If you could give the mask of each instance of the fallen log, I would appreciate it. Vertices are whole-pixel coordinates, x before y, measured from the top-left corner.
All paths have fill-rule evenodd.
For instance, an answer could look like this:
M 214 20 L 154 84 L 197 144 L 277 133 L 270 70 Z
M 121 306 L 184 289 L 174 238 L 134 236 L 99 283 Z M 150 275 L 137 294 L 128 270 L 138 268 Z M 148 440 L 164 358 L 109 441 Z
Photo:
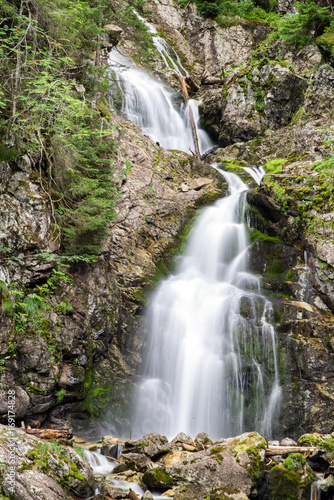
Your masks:
M 200 158 L 200 154 L 198 140 L 197 132 L 195 123 L 193 115 L 191 108 L 187 106 L 189 117 L 192 133 L 195 149 L 195 151 L 197 158 Z M 188 104 L 189 100 L 189 95 L 186 86 L 184 78 L 181 76 L 179 76 L 179 81 L 186 105 Z
M 27 434 L 30 434 L 42 439 L 53 439 L 51 440 L 64 439 L 68 440 L 73 437 L 73 433 L 67 430 L 42 429 L 32 429 L 29 425 L 25 430 Z
M 216 78 L 207 78 L 203 80 L 201 80 L 201 84 L 204 85 L 224 84 L 224 81 L 222 79 Z
M 300 453 L 305 455 L 309 455 L 317 450 L 317 448 L 316 447 L 308 446 L 278 446 L 268 445 L 266 449 L 266 456 L 285 455 L 291 454 L 294 453 Z

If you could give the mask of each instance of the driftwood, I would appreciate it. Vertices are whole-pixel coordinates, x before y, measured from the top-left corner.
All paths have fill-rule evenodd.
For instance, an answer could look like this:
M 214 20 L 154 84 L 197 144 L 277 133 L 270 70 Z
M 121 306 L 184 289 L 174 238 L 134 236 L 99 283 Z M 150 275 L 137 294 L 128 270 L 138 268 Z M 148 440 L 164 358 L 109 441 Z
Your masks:
M 317 450 L 317 448 L 316 447 L 306 446 L 274 446 L 268 445 L 266 449 L 266 456 L 285 455 L 287 455 L 293 453 L 299 453 L 303 454 L 307 456 L 311 454 Z
M 203 85 L 222 84 L 224 83 L 224 80 L 220 78 L 214 78 L 209 74 L 207 70 L 204 70 L 201 76 L 201 84 Z
M 200 154 L 197 133 L 193 115 L 191 108 L 188 105 L 188 110 L 190 123 L 194 142 L 196 156 L 200 159 Z M 184 78 L 181 76 L 179 76 L 179 80 L 181 88 L 186 104 L 188 103 L 189 99 L 189 95 L 186 86 Z
M 54 440 L 59 439 L 64 439 L 68 440 L 72 438 L 73 437 L 73 433 L 67 430 L 42 429 L 32 429 L 29 425 L 25 430 L 27 434 L 30 434 L 42 439 L 50 439 Z
M 222 79 L 216 78 L 206 78 L 203 80 L 201 80 L 201 84 L 204 85 L 224 84 L 224 81 Z

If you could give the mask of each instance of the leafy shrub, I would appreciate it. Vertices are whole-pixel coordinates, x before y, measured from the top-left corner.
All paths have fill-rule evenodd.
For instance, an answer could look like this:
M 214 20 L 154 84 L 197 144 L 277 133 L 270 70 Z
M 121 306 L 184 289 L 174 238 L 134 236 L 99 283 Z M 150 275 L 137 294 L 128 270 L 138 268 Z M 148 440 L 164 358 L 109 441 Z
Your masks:
M 316 37 L 322 34 L 326 27 L 330 25 L 333 18 L 329 7 L 321 7 L 312 0 L 305 0 L 305 3 L 296 2 L 295 6 L 298 11 L 297 14 L 287 16 L 282 20 L 278 29 L 278 33 L 280 37 L 287 42 L 296 44 L 299 48 L 313 42 Z

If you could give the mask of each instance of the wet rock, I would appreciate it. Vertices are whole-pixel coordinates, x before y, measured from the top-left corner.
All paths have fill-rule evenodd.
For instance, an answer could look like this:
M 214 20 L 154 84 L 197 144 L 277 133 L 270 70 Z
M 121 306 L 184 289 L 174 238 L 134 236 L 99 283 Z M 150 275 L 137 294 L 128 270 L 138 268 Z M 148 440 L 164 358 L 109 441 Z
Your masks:
M 85 377 L 85 373 L 84 369 L 80 366 L 68 365 L 64 365 L 63 369 L 60 376 L 59 385 L 64 388 L 69 388 L 74 387 L 78 385 L 83 381 Z
M 153 462 L 148 457 L 142 454 L 136 453 L 125 453 L 121 458 L 121 463 L 114 472 L 122 472 L 120 469 L 123 464 L 125 464 L 126 468 L 130 469 L 137 472 L 145 472 L 150 466 Z
M 142 497 L 142 500 L 153 500 L 153 496 L 151 492 L 148 490 L 147 490 Z
M 123 451 L 123 455 L 130 453 L 143 453 L 152 459 L 156 459 L 169 451 L 168 444 L 168 439 L 164 436 L 157 433 L 152 433 L 144 436 L 140 440 L 134 441 L 126 441 L 124 447 Z
M 199 451 L 209 447 L 213 445 L 213 441 L 210 438 L 206 433 L 202 432 L 203 433 L 199 433 L 195 438 L 194 442 L 197 449 Z
M 111 46 L 116 46 L 120 41 L 123 31 L 119 26 L 113 24 L 109 24 L 104 26 L 104 31 L 105 29 L 107 33 L 106 40 L 108 44 L 108 48 Z
M 278 443 L 282 446 L 297 446 L 297 442 L 290 438 L 286 437 L 287 438 L 282 439 L 280 443 Z
M 177 479 L 174 474 L 170 475 L 166 469 L 167 468 L 157 466 L 150 470 L 144 473 L 143 478 L 143 482 L 149 487 L 153 488 L 157 488 L 166 490 L 172 487 L 177 484 Z
M 143 480 L 148 487 L 171 488 L 165 493 L 177 499 L 203 498 L 210 495 L 213 485 L 217 490 L 227 488 L 233 489 L 235 493 L 242 492 L 245 497 L 251 493 L 254 477 L 259 478 L 264 467 L 264 456 L 265 440 L 255 433 L 246 433 L 235 438 L 219 440 L 210 447 L 204 450 L 192 453 L 187 458 L 183 458 L 173 465 L 164 467 L 159 466 L 148 471 L 143 475 Z

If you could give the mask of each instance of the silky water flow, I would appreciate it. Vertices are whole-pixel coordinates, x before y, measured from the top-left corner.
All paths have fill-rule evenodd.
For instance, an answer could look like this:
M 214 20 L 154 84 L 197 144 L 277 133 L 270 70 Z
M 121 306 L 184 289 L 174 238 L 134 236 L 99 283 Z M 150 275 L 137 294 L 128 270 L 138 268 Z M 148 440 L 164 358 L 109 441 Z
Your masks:
M 184 255 L 175 274 L 161 283 L 151 299 L 147 314 L 147 339 L 146 360 L 140 384 L 134 401 L 132 435 L 137 438 L 151 432 L 158 432 L 172 438 L 181 431 L 193 436 L 200 432 L 207 432 L 212 439 L 236 435 L 246 430 L 256 430 L 270 439 L 274 420 L 279 408 L 280 394 L 275 332 L 271 323 L 273 311 L 271 303 L 261 295 L 259 279 L 247 271 L 248 245 L 244 221 L 246 185 L 235 174 L 221 172 L 228 183 L 230 194 L 205 210 L 196 223 Z M 131 60 L 115 49 L 110 54 L 111 101 L 116 109 L 126 118 L 137 124 L 155 141 L 166 149 L 177 149 L 187 152 L 193 147 L 193 139 L 185 105 L 180 104 L 180 95 L 135 66 Z M 155 36 L 153 40 L 165 64 L 178 75 L 187 76 L 177 55 L 146 21 L 138 16 Z M 195 101 L 191 100 L 201 154 L 214 146 L 207 133 L 199 128 L 198 110 Z M 248 169 L 248 173 L 258 182 L 265 171 Z
M 172 438 L 182 431 L 193 437 L 200 432 L 205 432 L 213 439 L 237 435 L 247 430 L 256 430 L 270 439 L 272 432 L 273 419 L 279 409 L 280 393 L 276 348 L 276 335 L 271 323 L 273 311 L 271 303 L 261 295 L 259 278 L 247 272 L 248 243 L 244 221 L 246 185 L 235 174 L 222 172 L 229 186 L 229 195 L 204 210 L 194 227 L 185 254 L 181 259 L 176 273 L 162 282 L 153 295 L 147 312 L 148 344 L 143 379 L 137 393 L 134 412 L 134 434 L 138 437 L 150 432 L 158 432 Z
M 111 90 L 110 95 L 113 106 L 127 119 L 139 125 L 149 136 L 153 141 L 158 142 L 164 149 L 177 149 L 188 153 L 195 150 L 187 106 L 191 108 L 197 132 L 200 153 L 203 154 L 215 145 L 206 132 L 200 128 L 199 111 L 195 100 L 190 99 L 186 106 L 181 95 L 171 88 L 137 67 L 130 58 L 124 55 L 118 49 L 114 49 L 110 52 L 109 61 Z M 186 77 L 188 74 L 175 50 L 170 48 L 165 39 L 159 36 L 155 28 L 143 18 L 134 11 L 140 20 L 153 35 L 153 41 L 158 52 L 167 69 L 174 72 L 176 76 Z

